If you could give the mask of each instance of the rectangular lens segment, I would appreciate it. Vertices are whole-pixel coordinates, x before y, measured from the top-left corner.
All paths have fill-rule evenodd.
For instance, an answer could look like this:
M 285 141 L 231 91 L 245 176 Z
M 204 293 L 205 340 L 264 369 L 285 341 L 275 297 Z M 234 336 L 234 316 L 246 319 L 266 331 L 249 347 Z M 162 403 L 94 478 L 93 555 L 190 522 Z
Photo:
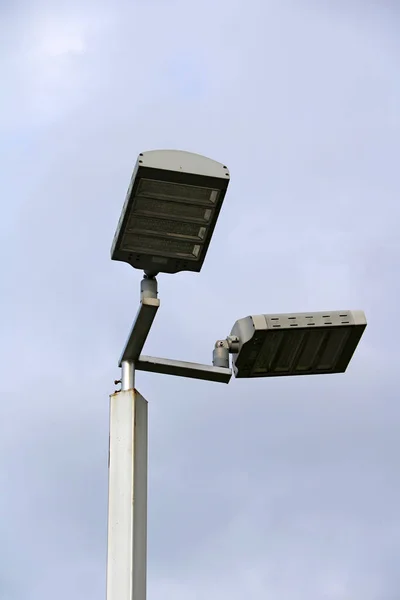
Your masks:
M 350 331 L 349 328 L 344 327 L 337 329 L 333 329 L 327 333 L 327 342 L 317 363 L 316 368 L 319 371 L 329 371 L 334 369 L 346 343 L 350 335 Z
M 147 217 L 143 217 L 138 215 L 133 215 L 131 219 L 128 222 L 126 231 L 130 233 L 139 232 L 137 233 L 161 234 L 170 237 L 189 239 L 200 242 L 204 239 L 206 231 L 206 227 L 203 227 L 196 223 L 177 221 Z
M 190 223 L 179 221 L 171 221 L 167 219 L 156 219 L 149 217 L 141 217 L 135 214 L 128 222 L 126 230 L 129 233 L 142 233 L 159 234 L 178 238 L 191 239 L 194 241 L 200 242 L 204 239 L 206 232 L 206 227 L 202 227 L 196 223 Z
M 307 331 L 307 338 L 296 363 L 296 371 L 301 372 L 306 372 L 311 371 L 314 367 L 324 343 L 328 334 L 327 330 L 317 330 Z
M 272 365 L 272 370 L 277 373 L 287 373 L 293 370 L 296 357 L 302 345 L 307 332 L 301 331 L 286 331 L 282 337 L 283 339 L 279 350 Z
M 215 205 L 219 195 L 219 190 L 188 185 L 145 179 L 141 179 L 135 196 L 158 199 L 175 200 L 188 202 L 201 203 Z
M 198 259 L 199 255 L 200 255 L 201 245 L 195 244 L 185 241 L 156 237 L 126 233 L 123 237 L 121 247 L 122 250 L 139 253 L 144 252 L 153 252 L 161 254 L 162 256 L 175 257 L 190 259 Z
M 260 350 L 254 364 L 253 370 L 253 374 L 259 374 L 269 372 L 271 369 L 272 363 L 277 353 L 280 346 L 283 341 L 283 337 L 280 332 L 269 332 L 266 337 L 265 341 Z
M 137 197 L 134 203 L 132 216 L 136 214 L 150 215 L 162 217 L 171 217 L 191 220 L 203 223 L 209 223 L 213 211 L 202 206 L 198 206 L 150 198 L 141 198 Z

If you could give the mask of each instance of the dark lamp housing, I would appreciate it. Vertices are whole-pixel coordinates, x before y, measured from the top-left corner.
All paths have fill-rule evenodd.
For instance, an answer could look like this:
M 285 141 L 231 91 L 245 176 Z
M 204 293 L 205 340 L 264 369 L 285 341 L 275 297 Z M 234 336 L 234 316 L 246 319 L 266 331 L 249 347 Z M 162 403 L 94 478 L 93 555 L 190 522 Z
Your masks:
M 228 168 L 217 162 L 196 154 L 172 150 L 160 150 L 142 153 L 138 158 L 132 177 L 113 242 L 111 253 L 111 259 L 125 262 L 154 276 L 157 272 L 174 273 L 181 271 L 200 271 L 204 261 L 229 182 L 229 173 Z
M 234 373 L 237 378 L 340 373 L 345 371 L 363 333 L 366 326 L 366 318 L 362 311 L 332 311 L 328 312 L 264 315 L 252 316 L 236 321 L 231 333 L 240 339 L 239 352 L 233 356 Z

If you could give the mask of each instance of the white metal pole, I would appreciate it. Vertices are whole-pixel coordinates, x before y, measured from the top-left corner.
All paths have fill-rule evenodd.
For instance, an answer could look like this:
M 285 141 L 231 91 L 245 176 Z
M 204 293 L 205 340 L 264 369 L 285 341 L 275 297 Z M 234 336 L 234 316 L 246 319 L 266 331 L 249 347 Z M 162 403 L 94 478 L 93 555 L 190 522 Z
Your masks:
M 146 600 L 147 524 L 147 498 L 148 432 L 147 401 L 133 388 L 113 393 L 110 398 L 109 480 L 108 527 L 107 571 L 107 600 Z
M 125 360 L 121 362 L 121 390 L 126 391 L 134 388 L 135 374 L 134 364 L 132 360 Z

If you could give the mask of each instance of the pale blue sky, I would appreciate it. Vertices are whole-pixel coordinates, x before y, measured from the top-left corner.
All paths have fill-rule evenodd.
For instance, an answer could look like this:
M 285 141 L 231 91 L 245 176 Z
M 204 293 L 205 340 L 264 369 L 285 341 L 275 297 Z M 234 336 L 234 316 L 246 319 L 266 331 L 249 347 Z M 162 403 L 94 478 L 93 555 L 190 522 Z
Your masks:
M 143 374 L 137 375 L 137 387 L 149 401 L 150 431 L 149 543 L 149 600 L 243 599 L 316 600 L 399 600 L 398 558 L 400 551 L 400 525 L 398 365 L 399 235 L 400 73 L 399 10 L 395 2 L 291 0 L 114 2 L 84 2 L 25 2 L 0 4 L 0 181 L 3 215 L 0 227 L 2 281 L 0 285 L 3 317 L 0 370 L 3 392 L 0 414 L 0 537 L 1 541 L 0 598 L 6 600 L 94 599 L 105 597 L 108 420 L 108 396 L 119 373 L 116 362 L 137 308 L 140 273 L 109 259 L 110 246 L 137 153 L 157 148 L 176 148 L 204 154 L 229 166 L 232 182 L 202 273 L 159 277 L 161 306 L 145 353 L 210 363 L 214 341 L 227 335 L 236 319 L 253 313 L 364 308 L 370 323 L 346 375 L 233 382 L 228 386 Z

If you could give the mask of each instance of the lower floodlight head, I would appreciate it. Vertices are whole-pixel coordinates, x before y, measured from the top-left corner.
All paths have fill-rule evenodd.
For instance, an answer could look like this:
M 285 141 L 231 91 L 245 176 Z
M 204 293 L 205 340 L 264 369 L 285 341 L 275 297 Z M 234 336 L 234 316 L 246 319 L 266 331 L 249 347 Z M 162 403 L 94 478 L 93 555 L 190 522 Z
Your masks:
M 158 150 L 140 153 L 135 166 L 111 249 L 112 260 L 124 261 L 152 276 L 160 272 L 173 273 L 184 271 L 199 272 L 202 267 L 221 208 L 229 182 L 229 172 L 226 166 L 203 156 L 191 153 L 173 150 Z
M 239 352 L 233 355 L 233 368 L 235 377 L 240 378 L 341 373 L 345 371 L 367 325 L 363 311 L 344 311 L 308 313 L 295 313 L 251 316 L 238 320 L 233 327 L 231 334 L 239 338 Z

